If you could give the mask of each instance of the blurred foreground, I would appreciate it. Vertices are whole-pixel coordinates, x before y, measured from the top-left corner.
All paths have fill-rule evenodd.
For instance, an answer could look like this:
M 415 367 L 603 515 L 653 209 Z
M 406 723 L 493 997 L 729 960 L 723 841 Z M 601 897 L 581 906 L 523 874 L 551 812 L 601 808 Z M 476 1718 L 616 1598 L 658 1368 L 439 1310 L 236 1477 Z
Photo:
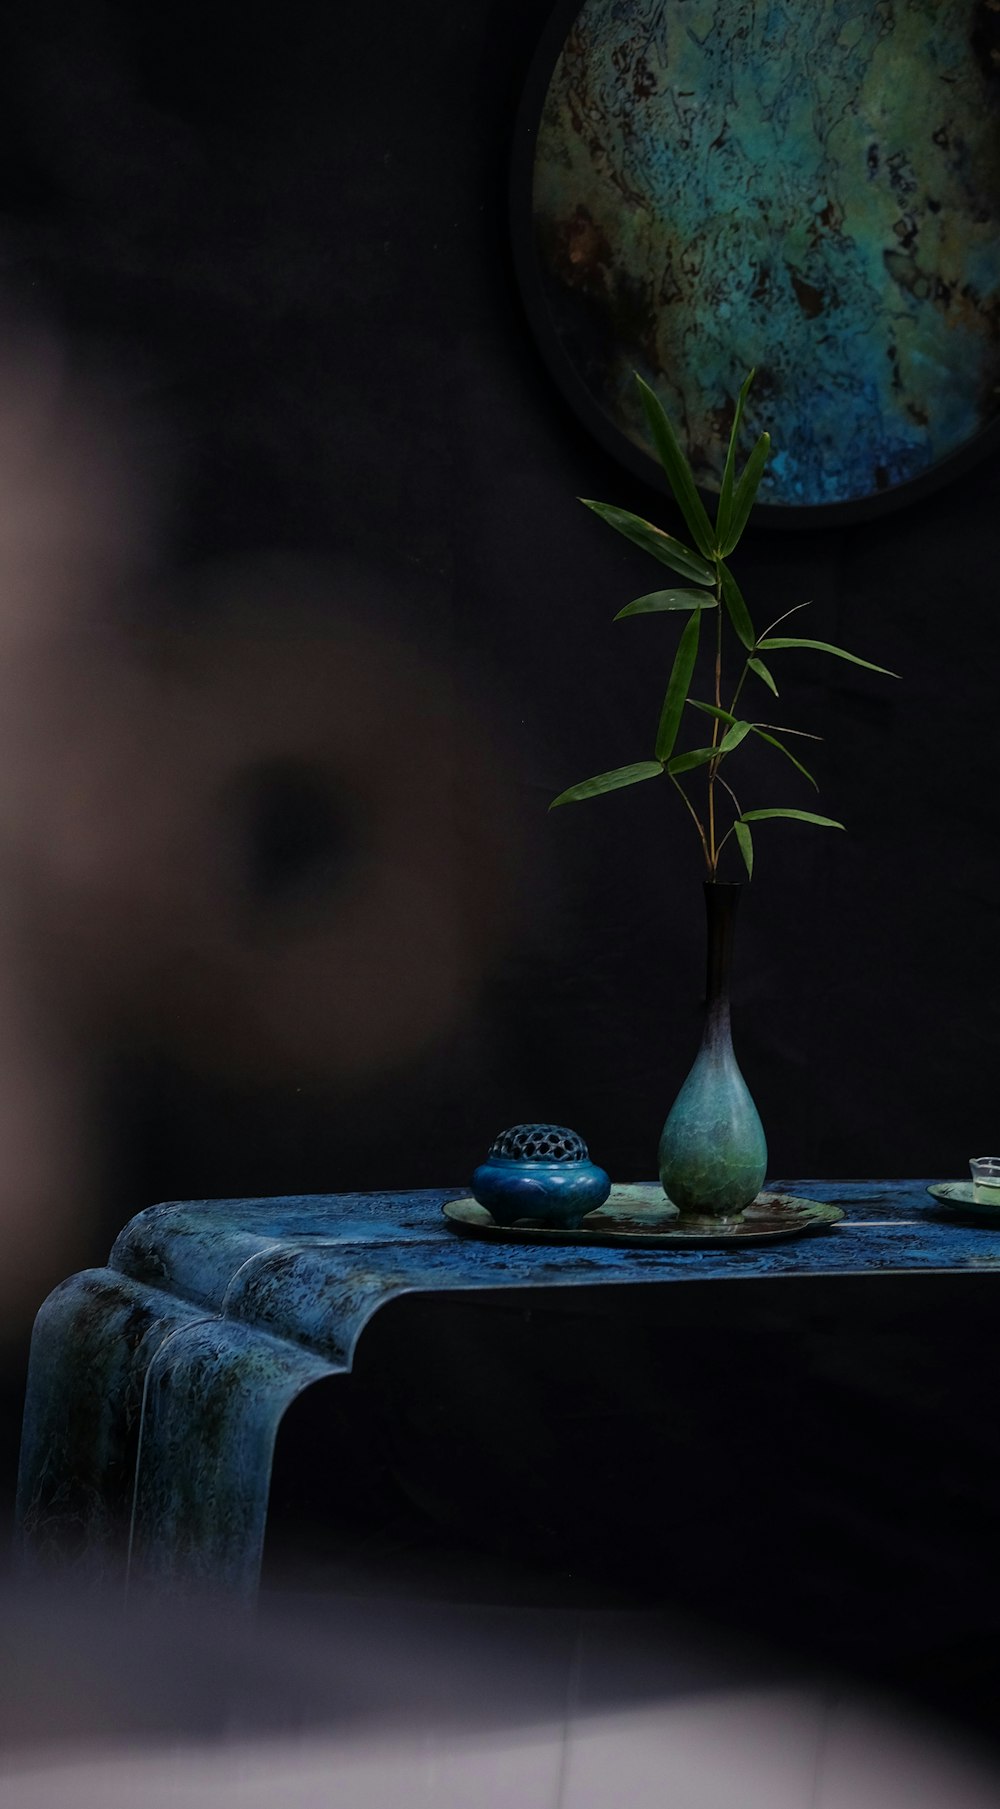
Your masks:
M 635 1809 L 724 1809 L 984 1809 L 1000 1800 L 1000 1772 L 988 1756 L 827 1679 L 799 1675 L 769 1653 L 725 1646 L 689 1622 L 610 1609 L 462 1607 L 345 1594 L 271 1597 L 254 1627 L 149 1603 L 127 1621 L 79 1601 L 7 1595 L 3 1603 L 0 1711 L 0 1801 L 9 1809 L 165 1809 L 169 1806 L 350 1805 L 350 1809 L 472 1809 L 604 1809 L 616 1801 Z

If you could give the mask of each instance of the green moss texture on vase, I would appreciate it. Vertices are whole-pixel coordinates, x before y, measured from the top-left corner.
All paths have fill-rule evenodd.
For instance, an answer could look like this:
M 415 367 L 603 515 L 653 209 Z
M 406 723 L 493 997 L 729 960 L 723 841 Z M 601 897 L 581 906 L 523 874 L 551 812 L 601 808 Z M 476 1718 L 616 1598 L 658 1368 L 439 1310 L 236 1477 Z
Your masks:
M 659 1175 L 666 1194 L 682 1212 L 721 1217 L 736 1215 L 756 1197 L 765 1179 L 768 1150 L 760 1118 L 735 1058 L 731 1037 L 729 990 L 735 917 L 741 886 L 705 883 L 708 941 L 705 1027 L 700 1050 L 666 1120 L 659 1144 Z

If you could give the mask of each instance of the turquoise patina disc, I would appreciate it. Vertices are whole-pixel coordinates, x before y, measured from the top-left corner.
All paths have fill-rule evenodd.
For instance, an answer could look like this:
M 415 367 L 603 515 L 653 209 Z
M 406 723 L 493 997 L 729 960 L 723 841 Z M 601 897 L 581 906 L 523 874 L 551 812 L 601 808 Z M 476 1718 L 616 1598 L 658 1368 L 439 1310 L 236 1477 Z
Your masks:
M 734 398 L 749 367 L 758 369 L 746 416 L 747 445 L 765 427 L 772 433 L 772 454 L 759 498 L 775 523 L 815 509 L 858 514 L 877 501 L 905 501 L 994 443 L 1000 415 L 1000 11 L 993 0 L 724 0 L 588 0 L 577 12 L 562 11 L 543 43 L 522 112 L 514 185 L 515 238 L 526 301 L 553 373 L 589 424 L 635 469 L 653 475 L 633 371 L 650 381 L 679 428 L 702 488 L 718 488 Z

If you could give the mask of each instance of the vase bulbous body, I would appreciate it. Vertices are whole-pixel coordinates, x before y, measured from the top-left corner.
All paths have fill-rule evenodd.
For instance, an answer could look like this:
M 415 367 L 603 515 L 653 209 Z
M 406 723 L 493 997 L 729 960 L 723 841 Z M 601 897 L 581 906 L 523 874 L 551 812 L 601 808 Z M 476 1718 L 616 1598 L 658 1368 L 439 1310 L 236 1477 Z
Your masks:
M 682 1212 L 720 1218 L 735 1216 L 755 1199 L 766 1177 L 767 1149 L 762 1123 L 734 1055 L 731 1033 L 729 987 L 735 917 L 741 886 L 705 883 L 708 947 L 705 1025 L 700 1050 L 666 1120 L 659 1144 L 659 1176 L 667 1196 Z

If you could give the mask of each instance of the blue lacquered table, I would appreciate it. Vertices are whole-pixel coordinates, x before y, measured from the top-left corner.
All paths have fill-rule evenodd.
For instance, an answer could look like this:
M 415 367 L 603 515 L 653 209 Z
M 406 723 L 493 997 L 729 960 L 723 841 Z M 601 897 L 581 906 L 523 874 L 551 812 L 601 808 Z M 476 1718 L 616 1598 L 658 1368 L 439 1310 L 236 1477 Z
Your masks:
M 103 1580 L 133 1576 L 172 1588 L 221 1589 L 250 1599 L 258 1586 L 276 1434 L 290 1404 L 324 1378 L 349 1375 L 361 1343 L 375 1339 L 390 1303 L 506 1300 L 609 1304 L 624 1318 L 635 1302 L 667 1328 L 710 1292 L 717 1324 L 760 1300 L 772 1318 L 793 1281 L 809 1299 L 865 1284 L 868 1299 L 895 1278 L 920 1277 L 935 1288 L 947 1282 L 951 1300 L 1000 1304 L 1000 1232 L 946 1220 L 926 1193 L 925 1182 L 786 1183 L 788 1193 L 841 1205 L 843 1222 L 815 1236 L 758 1248 L 663 1250 L 479 1242 L 453 1232 L 441 1212 L 463 1189 L 163 1204 L 137 1215 L 116 1241 L 107 1266 L 76 1275 L 56 1289 L 38 1314 L 32 1345 L 19 1478 L 18 1526 L 22 1561 L 30 1569 L 54 1562 Z

